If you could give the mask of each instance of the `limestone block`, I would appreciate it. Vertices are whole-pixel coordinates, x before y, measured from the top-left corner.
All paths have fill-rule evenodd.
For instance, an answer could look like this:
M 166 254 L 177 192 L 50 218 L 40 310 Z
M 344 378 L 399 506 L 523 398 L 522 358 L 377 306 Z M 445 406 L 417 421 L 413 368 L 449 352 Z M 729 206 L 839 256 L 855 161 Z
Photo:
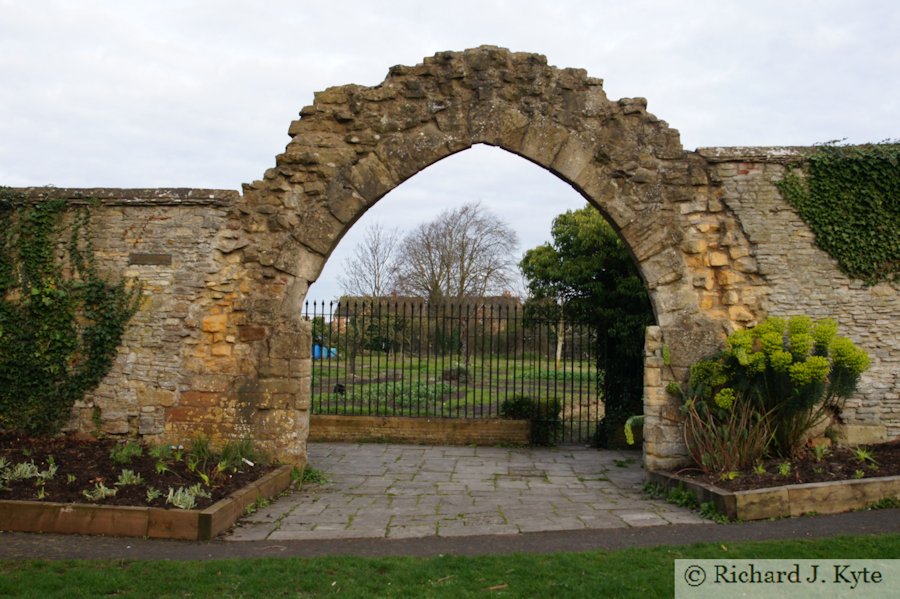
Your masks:
M 888 440 L 887 430 L 884 425 L 876 424 L 867 425 L 861 424 L 844 424 L 838 429 L 839 436 L 843 442 L 849 445 L 864 445 L 882 443 Z
M 726 266 L 729 262 L 729 258 L 727 253 L 716 251 L 710 251 L 707 256 L 709 266 L 715 267 Z
M 226 329 L 228 321 L 228 314 L 214 314 L 203 318 L 201 329 L 205 332 L 209 332 L 211 333 L 224 331 Z

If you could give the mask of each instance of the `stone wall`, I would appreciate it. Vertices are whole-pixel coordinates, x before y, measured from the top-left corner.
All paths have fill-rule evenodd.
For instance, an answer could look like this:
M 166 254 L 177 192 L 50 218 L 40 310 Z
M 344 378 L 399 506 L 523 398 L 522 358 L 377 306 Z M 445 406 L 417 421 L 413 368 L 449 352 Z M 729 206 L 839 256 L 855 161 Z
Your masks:
M 872 359 L 872 367 L 862 376 L 858 392 L 847 404 L 844 416 L 854 436 L 864 442 L 900 437 L 900 292 L 900 285 L 885 282 L 870 287 L 842 273 L 835 260 L 816 246 L 814 235 L 795 210 L 786 204 L 776 186 L 790 166 L 802 166 L 802 158 L 810 152 L 811 148 L 704 148 L 697 151 L 710 163 L 710 171 L 722 190 L 722 201 L 734 212 L 749 240 L 768 291 L 763 305 L 765 313 L 775 316 L 807 314 L 815 318 L 831 317 L 840 323 L 840 332 L 865 349 Z
M 152 441 L 165 438 L 168 409 L 187 404 L 190 398 L 183 397 L 185 360 L 191 359 L 201 333 L 204 307 L 222 293 L 214 288 L 224 265 L 215 244 L 229 208 L 240 195 L 235 191 L 195 189 L 89 189 L 30 188 L 20 190 L 31 199 L 64 198 L 74 207 L 84 205 L 93 199 L 91 231 L 98 265 L 110 275 L 138 281 L 144 290 L 139 310 L 130 323 L 111 372 L 93 392 L 77 403 L 70 429 L 116 434 L 142 435 Z
M 336 244 L 365 211 L 410 177 L 443 158 L 483 142 L 528 159 L 568 183 L 606 216 L 630 249 L 649 293 L 658 325 L 649 329 L 646 338 L 644 454 L 647 467 L 674 466 L 685 459 L 677 401 L 665 394 L 666 383 L 684 377 L 690 364 L 718 348 L 733 329 L 753 325 L 769 314 L 832 316 L 874 359 L 845 415 L 850 426 L 867 426 L 873 437 L 900 437 L 898 287 L 884 284 L 869 288 L 842 275 L 832 259 L 816 248 L 810 230 L 780 197 L 774 185 L 788 164 L 801 164 L 805 150 L 794 148 L 723 148 L 684 152 L 677 131 L 647 111 L 643 98 L 608 99 L 601 81 L 580 70 L 551 67 L 543 56 L 486 47 L 460 52 L 442 52 L 413 67 L 394 66 L 383 83 L 373 87 L 349 85 L 322 91 L 289 127 L 290 143 L 261 180 L 245 185 L 242 192 L 200 190 L 53 190 L 48 193 L 78 202 L 90 195 L 101 199 L 95 220 L 98 256 L 113 270 L 140 279 L 145 286 L 143 305 L 128 332 L 112 373 L 77 409 L 71 427 L 181 442 L 203 432 L 215 440 L 250 438 L 285 461 L 303 463 L 309 426 L 311 326 L 299 317 L 303 299 Z

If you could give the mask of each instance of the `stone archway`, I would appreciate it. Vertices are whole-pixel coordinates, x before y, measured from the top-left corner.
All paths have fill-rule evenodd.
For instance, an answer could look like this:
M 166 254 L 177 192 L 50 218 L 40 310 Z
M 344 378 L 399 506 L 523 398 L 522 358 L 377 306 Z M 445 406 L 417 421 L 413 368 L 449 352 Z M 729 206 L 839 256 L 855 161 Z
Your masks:
M 283 458 L 302 462 L 308 422 L 310 347 L 308 324 L 299 320 L 299 311 L 308 289 L 337 243 L 368 208 L 411 176 L 443 158 L 477 144 L 494 145 L 533 162 L 566 181 L 609 219 L 631 250 L 649 292 L 659 326 L 648 331 L 645 371 L 645 457 L 653 467 L 680 461 L 683 451 L 678 436 L 676 407 L 664 396 L 665 378 L 680 377 L 690 362 L 714 349 L 733 324 L 755 320 L 764 292 L 725 295 L 722 280 L 739 279 L 746 287 L 758 286 L 752 252 L 737 220 L 721 202 L 703 157 L 683 151 L 677 131 L 651 114 L 642 98 L 608 100 L 601 82 L 582 70 L 551 67 L 543 56 L 483 47 L 463 52 L 442 52 L 413 67 L 394 66 L 383 83 L 373 87 L 350 85 L 320 91 L 290 127 L 291 141 L 262 180 L 244 186 L 244 195 L 233 207 L 217 243 L 239 292 L 206 307 L 201 348 L 215 356 L 217 338 L 232 337 L 218 357 L 215 390 L 204 388 L 209 364 L 187 363 L 186 393 L 212 393 L 209 409 L 166 420 L 167 433 L 177 435 L 214 416 L 228 436 L 252 436 Z M 722 246 L 723 236 L 728 236 L 728 251 L 711 251 Z

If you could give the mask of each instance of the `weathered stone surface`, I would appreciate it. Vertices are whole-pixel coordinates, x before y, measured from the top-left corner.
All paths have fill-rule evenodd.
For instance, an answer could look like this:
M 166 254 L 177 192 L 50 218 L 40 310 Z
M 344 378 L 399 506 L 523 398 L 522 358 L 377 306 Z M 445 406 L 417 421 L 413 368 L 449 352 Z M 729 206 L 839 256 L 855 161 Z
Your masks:
M 409 177 L 453 153 L 480 143 L 492 144 L 539 164 L 565 179 L 609 218 L 633 253 L 648 289 L 659 327 L 648 333 L 645 360 L 645 459 L 648 464 L 673 465 L 684 458 L 678 427 L 676 400 L 665 393 L 665 384 L 685 376 L 690 362 L 719 348 L 727 332 L 758 322 L 768 314 L 831 316 L 874 360 L 842 417 L 849 427 L 882 427 L 884 438 L 900 437 L 900 294 L 895 283 L 868 288 L 846 277 L 816 244 L 810 230 L 782 200 L 775 185 L 787 164 L 802 166 L 806 148 L 720 148 L 683 152 L 677 132 L 648 112 L 646 99 L 608 100 L 599 81 L 578 70 L 550 67 L 542 56 L 485 47 L 460 52 L 442 52 L 414 67 L 394 67 L 379 87 L 343 86 L 322 91 L 290 126 L 291 143 L 260 180 L 244 185 L 243 192 L 199 190 L 27 189 L 25 194 L 66 198 L 75 206 L 100 197 L 94 220 L 95 244 L 105 270 L 141 280 L 145 299 L 127 332 L 111 373 L 75 410 L 71 427 L 93 430 L 98 415 L 101 430 L 111 434 L 142 434 L 154 441 L 181 441 L 201 431 L 220 441 L 252 436 L 276 454 L 302 462 L 308 428 L 310 324 L 298 320 L 305 294 L 343 234 L 372 204 Z

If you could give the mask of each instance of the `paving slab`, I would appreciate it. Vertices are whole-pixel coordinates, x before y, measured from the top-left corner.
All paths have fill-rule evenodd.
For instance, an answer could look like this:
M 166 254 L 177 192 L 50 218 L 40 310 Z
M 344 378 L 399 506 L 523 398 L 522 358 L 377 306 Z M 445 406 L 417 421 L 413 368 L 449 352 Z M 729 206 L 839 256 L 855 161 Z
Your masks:
M 712 524 L 689 510 L 647 499 L 642 492 L 644 476 L 638 452 L 604 451 L 580 447 L 540 448 L 454 447 L 343 443 L 309 443 L 308 448 L 309 463 L 328 477 L 327 483 L 306 486 L 245 517 L 224 537 L 226 541 L 301 540 L 376 538 L 462 537 L 490 534 L 520 534 L 549 531 L 627 529 L 684 524 Z

